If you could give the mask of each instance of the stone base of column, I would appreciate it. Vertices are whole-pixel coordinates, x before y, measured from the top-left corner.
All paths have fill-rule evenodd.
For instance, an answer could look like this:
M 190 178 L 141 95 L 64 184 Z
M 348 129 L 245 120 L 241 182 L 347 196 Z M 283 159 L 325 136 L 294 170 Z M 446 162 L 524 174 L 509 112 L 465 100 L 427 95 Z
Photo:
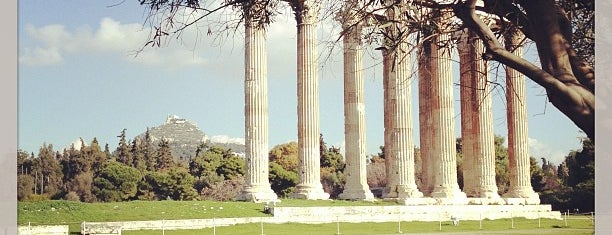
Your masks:
M 316 187 L 300 185 L 296 185 L 296 191 L 293 195 L 292 197 L 297 199 L 316 200 L 325 200 L 329 199 L 330 195 L 327 193 L 323 191 L 322 186 Z
M 382 197 L 391 199 L 396 198 L 401 200 L 411 198 L 421 198 L 423 197 L 423 193 L 418 190 L 416 186 L 415 187 L 411 187 L 404 185 L 397 185 L 391 189 L 387 189 L 386 194 Z
M 268 187 L 246 187 L 246 188 L 242 190 L 240 194 L 237 196 L 236 200 L 241 201 L 249 201 L 258 203 L 263 202 L 275 202 L 279 201 L 277 195 Z
M 432 198 L 436 199 L 436 204 L 445 205 L 464 205 L 468 204 L 468 199 L 465 193 L 463 192 L 458 188 L 454 189 L 448 188 L 434 188 L 434 190 L 431 194 Z
M 368 189 L 362 189 L 356 188 L 358 189 L 348 189 L 344 188 L 346 189 L 339 195 L 337 196 L 341 199 L 348 200 L 358 200 L 371 201 L 375 201 L 375 198 L 372 192 Z
M 539 197 L 534 197 L 530 198 L 503 198 L 504 201 L 505 199 L 506 204 L 511 205 L 538 205 L 540 204 L 540 200 Z
M 506 202 L 506 204 L 515 205 L 539 205 L 540 201 L 539 194 L 534 191 L 531 188 L 527 187 L 528 188 L 510 190 L 509 192 L 503 195 L 503 197 Z
M 483 190 L 476 192 L 473 197 L 476 198 L 492 199 L 493 200 L 501 199 L 500 195 L 497 192 L 497 190 Z M 469 196 L 470 195 L 466 193 L 466 195 L 467 195 Z

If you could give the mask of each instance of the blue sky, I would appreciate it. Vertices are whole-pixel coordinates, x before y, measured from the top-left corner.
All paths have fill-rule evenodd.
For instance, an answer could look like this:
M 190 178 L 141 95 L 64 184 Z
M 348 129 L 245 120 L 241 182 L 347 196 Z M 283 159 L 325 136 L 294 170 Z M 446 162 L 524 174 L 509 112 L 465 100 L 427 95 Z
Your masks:
M 206 26 L 191 29 L 179 40 L 170 40 L 161 48 L 147 48 L 135 58 L 133 52 L 143 46 L 149 34 L 145 21 L 145 8 L 138 5 L 138 1 L 128 0 L 117 6 L 111 7 L 122 0 L 78 1 L 19 1 L 19 148 L 35 154 L 43 143 L 53 144 L 58 151 L 81 137 L 88 143 L 96 136 L 102 144 L 108 143 L 112 149 L 117 145 L 119 132 L 125 127 L 129 139 L 152 127 L 162 124 L 169 113 L 194 121 L 209 136 L 227 136 L 233 138 L 242 138 L 244 134 L 243 51 L 243 36 L 241 32 L 220 42 L 206 35 Z M 270 147 L 297 139 L 296 37 L 295 22 L 287 9 L 268 30 L 268 51 Z M 578 137 L 583 135 L 576 126 L 546 101 L 543 89 L 528 80 L 528 112 L 531 156 L 547 158 L 558 164 L 569 151 L 580 147 Z M 321 42 L 320 96 L 321 130 L 329 145 L 342 146 L 344 139 L 341 51 L 337 48 L 330 53 L 325 42 L 334 39 L 339 26 L 334 22 L 326 22 L 319 30 Z M 375 153 L 383 142 L 382 72 L 379 54 L 369 49 L 365 62 L 365 88 L 368 152 Z M 505 101 L 502 87 L 493 90 L 495 134 L 506 136 Z M 418 145 L 418 98 L 413 95 L 414 137 Z M 459 89 L 455 87 L 456 131 L 460 133 L 459 116 Z M 458 82 L 458 64 L 454 64 L 455 76 Z M 413 80 L 413 94 L 419 90 Z M 535 59 L 532 51 L 528 58 Z

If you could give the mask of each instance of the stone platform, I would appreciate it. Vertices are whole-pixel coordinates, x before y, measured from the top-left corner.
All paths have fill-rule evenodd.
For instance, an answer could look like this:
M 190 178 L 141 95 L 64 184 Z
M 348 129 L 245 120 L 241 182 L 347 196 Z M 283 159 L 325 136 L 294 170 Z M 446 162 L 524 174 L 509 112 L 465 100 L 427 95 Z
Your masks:
M 529 219 L 545 218 L 554 219 L 562 219 L 559 211 L 552 211 L 551 205 L 413 205 L 411 206 L 349 206 L 343 207 L 339 206 L 329 207 L 278 207 L 272 208 L 273 219 L 272 223 L 327 223 L 335 221 L 346 222 L 384 222 L 407 221 L 449 221 L 452 216 L 461 220 L 499 219 L 523 217 Z
M 321 224 L 325 223 L 344 222 L 352 223 L 373 222 L 422 221 L 450 221 L 454 218 L 462 220 L 500 219 L 521 217 L 529 219 L 545 218 L 552 219 L 562 219 L 559 211 L 552 211 L 550 205 L 415 205 L 411 206 L 400 205 L 396 206 L 344 206 L 322 207 L 270 207 L 271 217 L 218 218 L 214 219 L 197 219 L 175 220 L 105 222 L 82 222 L 81 227 L 81 233 L 92 235 L 106 235 L 111 234 L 120 235 L 122 231 L 145 230 L 166 230 L 197 229 L 253 223 L 270 223 L 274 224 L 291 223 Z

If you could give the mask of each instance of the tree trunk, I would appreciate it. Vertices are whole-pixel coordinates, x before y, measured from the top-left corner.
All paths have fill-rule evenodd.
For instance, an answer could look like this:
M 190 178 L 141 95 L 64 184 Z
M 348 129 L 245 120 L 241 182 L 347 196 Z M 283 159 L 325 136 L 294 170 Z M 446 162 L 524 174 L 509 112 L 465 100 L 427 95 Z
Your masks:
M 503 47 L 489 27 L 482 21 L 475 11 L 476 0 L 471 0 L 463 4 L 458 4 L 454 9 L 457 16 L 463 21 L 466 26 L 478 34 L 487 49 L 487 56 L 522 73 L 546 89 L 547 95 L 551 103 L 574 122 L 577 126 L 585 132 L 589 138 L 594 139 L 594 118 L 595 114 L 594 95 L 594 89 L 589 88 L 594 81 L 593 70 L 586 67 L 574 68 L 573 65 L 585 66 L 585 64 L 571 61 L 576 59 L 567 36 L 567 28 L 561 28 L 571 26 L 558 23 L 564 19 L 559 19 L 560 12 L 552 0 L 528 1 L 523 1 L 522 5 L 527 13 L 530 25 L 538 30 L 533 30 L 533 40 L 536 44 L 541 62 L 542 68 L 538 67 L 530 62 L 511 53 Z M 577 78 L 573 71 L 581 71 L 581 75 L 588 84 L 584 85 Z

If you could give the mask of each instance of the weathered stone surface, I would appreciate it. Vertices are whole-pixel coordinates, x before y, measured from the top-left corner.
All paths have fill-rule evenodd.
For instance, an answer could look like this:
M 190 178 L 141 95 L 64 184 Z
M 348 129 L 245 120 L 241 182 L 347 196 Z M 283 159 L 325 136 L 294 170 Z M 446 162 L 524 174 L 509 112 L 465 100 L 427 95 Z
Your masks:
M 432 53 L 432 48 L 431 43 L 424 43 L 420 49 L 418 55 L 418 74 L 419 78 L 418 82 L 419 96 L 419 127 L 421 163 L 421 186 L 420 191 L 428 197 L 433 190 L 434 184 L 434 180 L 433 167 L 435 163 L 435 156 L 432 155 L 432 135 L 433 125 L 431 117 L 431 108 L 428 106 L 431 99 L 431 91 L 432 87 L 431 80 L 434 76 L 433 74 L 431 57 Z
M 25 225 L 27 226 L 18 226 L 17 229 L 17 234 L 20 235 L 68 235 L 69 233 L 69 226 L 67 225 L 43 225 L 29 226 Z
M 510 173 L 510 187 L 507 193 L 502 196 L 505 198 L 526 198 L 525 203 L 536 204 L 540 204 L 539 195 L 533 189 L 531 185 L 528 137 L 528 132 L 526 102 L 526 92 L 525 77 L 519 72 L 508 67 L 506 70 L 506 90 L 507 112 L 508 134 L 508 153 Z M 519 44 L 524 36 L 516 34 L 505 35 L 506 47 L 516 55 L 522 56 L 523 52 L 522 46 Z M 512 202 L 517 200 L 508 200 Z
M 460 60 L 461 105 L 462 139 L 462 146 L 464 185 L 464 191 L 468 197 L 480 198 L 480 200 L 470 200 L 470 203 L 503 204 L 503 200 L 499 197 L 495 177 L 495 154 L 492 113 L 491 87 L 488 81 L 488 64 L 480 55 L 485 51 L 480 39 L 472 32 L 464 30 L 460 38 L 459 50 Z
M 101 222 L 84 222 L 81 226 L 81 231 L 89 231 L 83 234 L 102 234 L 108 230 L 100 230 L 101 233 L 97 233 L 97 228 L 112 227 L 119 228 L 124 231 L 139 230 L 160 230 L 197 229 L 252 223 L 297 223 L 316 224 L 329 223 L 331 219 L 343 222 L 383 222 L 412 221 L 450 221 L 452 216 L 461 220 L 497 219 L 522 217 L 529 219 L 545 218 L 554 219 L 561 219 L 560 211 L 552 211 L 550 205 L 524 205 L 520 206 L 506 205 L 443 205 L 433 206 L 429 205 L 411 206 L 350 206 L 316 207 L 271 207 L 272 217 L 221 218 L 213 219 L 165 220 L 147 221 Z
M 317 55 L 317 30 L 319 3 L 315 1 L 307 0 L 292 2 L 295 13 L 297 24 L 297 62 L 298 74 L 297 78 L 298 114 L 298 155 L 299 165 L 298 169 L 299 181 L 293 196 L 296 198 L 317 200 L 318 199 L 328 199 L 330 195 L 324 192 L 320 181 L 320 146 L 319 137 L 320 131 L 319 108 L 318 53 Z
M 245 185 L 243 190 L 238 197 L 238 200 L 253 201 L 257 202 L 264 201 L 273 201 L 277 200 L 277 196 L 272 190 L 269 182 L 268 133 L 268 110 L 267 77 L 266 34 L 264 27 L 260 27 L 257 20 L 249 18 L 245 24 L 245 124 L 246 161 L 247 171 L 245 175 Z
M 389 45 L 383 52 L 386 59 L 383 65 L 386 72 L 385 77 L 387 92 L 385 96 L 385 104 L 388 108 L 385 114 L 389 119 L 390 125 L 385 129 L 390 128 L 391 130 L 385 144 L 385 162 L 389 161 L 387 172 L 387 184 L 384 197 L 401 199 L 410 198 L 418 198 L 424 195 L 419 191 L 415 182 L 414 152 L 411 101 L 411 82 L 412 80 L 408 38 L 404 37 L 398 42 L 390 41 L 386 43 L 397 43 L 397 47 Z M 387 17 L 392 20 L 403 17 L 404 8 L 391 8 L 387 10 Z M 394 23 L 394 25 L 387 28 L 387 32 L 394 37 L 399 36 L 401 30 L 407 27 L 401 23 Z
M 363 52 L 361 38 L 361 24 L 355 24 L 351 21 L 345 21 L 345 28 L 348 32 L 344 36 L 343 42 L 344 48 L 344 102 L 345 138 L 346 148 L 345 152 L 346 164 L 345 168 L 346 182 L 343 192 L 338 197 L 342 199 L 361 200 L 374 200 L 374 196 L 370 190 L 367 183 L 366 168 L 366 134 L 365 113 L 364 90 L 363 64 L 362 57 Z M 350 12 L 346 13 L 350 17 Z
M 431 196 L 437 199 L 439 204 L 467 204 L 467 199 L 465 193 L 461 192 L 457 183 L 456 158 L 456 150 L 453 89 L 452 66 L 451 49 L 448 47 L 439 47 L 437 42 L 444 42 L 450 40 L 450 35 L 445 33 L 437 36 L 432 44 L 432 68 L 433 72 L 431 82 L 431 99 L 428 103 L 431 109 L 432 129 L 432 156 L 437 158 L 433 167 L 434 175 L 434 186 Z

